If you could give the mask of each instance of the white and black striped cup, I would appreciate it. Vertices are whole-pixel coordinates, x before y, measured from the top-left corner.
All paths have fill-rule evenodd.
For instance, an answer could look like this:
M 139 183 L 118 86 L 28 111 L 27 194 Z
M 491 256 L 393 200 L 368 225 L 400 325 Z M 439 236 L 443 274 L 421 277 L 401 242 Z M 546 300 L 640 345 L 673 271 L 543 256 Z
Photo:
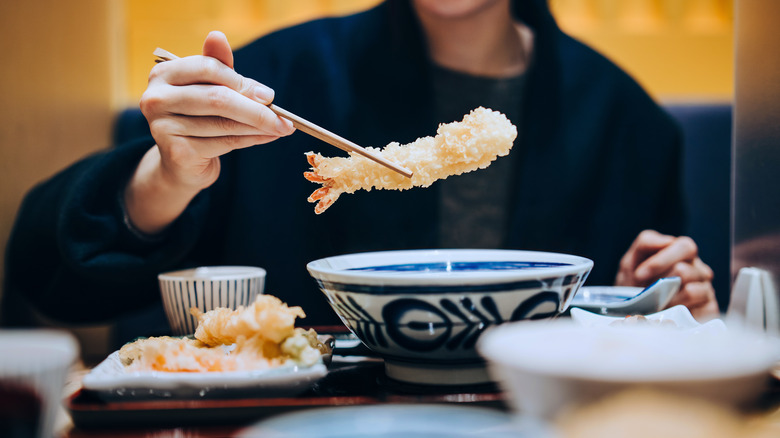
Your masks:
M 204 312 L 218 308 L 236 309 L 240 306 L 246 306 L 252 303 L 258 294 L 263 293 L 266 272 L 263 268 L 244 266 L 213 266 L 163 273 L 158 276 L 165 312 L 174 335 L 189 335 L 195 332 L 198 321 L 189 311 L 194 307 Z

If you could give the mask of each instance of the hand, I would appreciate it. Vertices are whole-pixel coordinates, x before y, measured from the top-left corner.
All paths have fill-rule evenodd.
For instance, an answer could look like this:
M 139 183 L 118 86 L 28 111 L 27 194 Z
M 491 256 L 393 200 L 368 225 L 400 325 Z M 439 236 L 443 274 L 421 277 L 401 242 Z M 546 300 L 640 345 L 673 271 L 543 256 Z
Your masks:
M 159 150 L 161 169 L 168 182 L 199 190 L 212 185 L 219 175 L 219 157 L 233 150 L 269 142 L 294 132 L 291 122 L 275 115 L 267 106 L 274 98 L 274 91 L 254 80 L 242 76 L 233 70 L 233 55 L 225 35 L 220 32 L 211 32 L 205 40 L 202 56 L 193 56 L 160 63 L 153 68 L 150 74 L 148 87 L 140 101 L 141 110 L 147 119 Z
M 682 284 L 679 292 L 673 297 L 668 306 L 685 305 L 696 319 L 707 319 L 718 316 L 719 310 L 712 284 L 713 272 L 698 256 L 697 244 L 689 237 L 677 237 L 661 234 L 652 230 L 644 230 L 637 237 L 621 260 L 615 284 L 621 286 L 638 286 L 645 287 L 660 278 L 676 276 L 681 278 Z
M 124 194 L 124 201 L 129 219 L 136 229 L 149 234 L 159 233 L 177 219 L 196 195 L 217 180 L 220 170 L 220 156 L 233 150 L 269 142 L 295 131 L 291 122 L 277 116 L 266 106 L 273 100 L 274 92 L 266 86 L 236 73 L 233 69 L 233 55 L 226 37 L 221 32 L 211 32 L 205 40 L 202 56 L 194 56 L 167 61 L 156 65 L 150 74 L 149 85 L 140 102 L 141 109 L 148 121 L 156 144 L 144 155 L 127 185 Z

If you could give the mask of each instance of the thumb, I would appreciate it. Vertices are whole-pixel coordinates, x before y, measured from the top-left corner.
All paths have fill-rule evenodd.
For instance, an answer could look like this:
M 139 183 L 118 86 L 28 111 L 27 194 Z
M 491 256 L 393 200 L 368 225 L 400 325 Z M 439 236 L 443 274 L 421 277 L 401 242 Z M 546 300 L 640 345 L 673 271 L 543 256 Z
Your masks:
M 225 34 L 219 31 L 213 31 L 208 34 L 205 40 L 203 47 L 203 55 L 215 58 L 232 69 L 234 66 L 233 55 L 232 50 Z

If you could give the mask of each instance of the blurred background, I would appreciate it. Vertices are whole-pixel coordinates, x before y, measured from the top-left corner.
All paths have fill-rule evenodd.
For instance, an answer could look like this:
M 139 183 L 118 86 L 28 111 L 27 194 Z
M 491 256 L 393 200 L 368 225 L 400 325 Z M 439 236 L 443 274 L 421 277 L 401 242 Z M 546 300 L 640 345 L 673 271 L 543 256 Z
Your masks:
M 181 56 L 199 53 L 203 39 L 210 30 L 223 30 L 234 46 L 240 46 L 270 31 L 319 16 L 342 15 L 373 7 L 379 0 L 189 0 L 185 2 L 170 0 L 35 0 L 27 2 L 0 1 L 0 52 L 4 57 L 0 71 L 0 243 L 4 249 L 21 198 L 33 185 L 86 154 L 109 146 L 113 123 L 120 110 L 137 105 L 153 63 L 152 51 L 159 46 Z M 733 0 L 550 0 L 551 8 L 563 30 L 593 46 L 634 76 L 659 102 L 669 106 L 731 105 L 734 92 Z M 108 336 L 107 327 L 74 328 L 86 355 L 103 356 Z

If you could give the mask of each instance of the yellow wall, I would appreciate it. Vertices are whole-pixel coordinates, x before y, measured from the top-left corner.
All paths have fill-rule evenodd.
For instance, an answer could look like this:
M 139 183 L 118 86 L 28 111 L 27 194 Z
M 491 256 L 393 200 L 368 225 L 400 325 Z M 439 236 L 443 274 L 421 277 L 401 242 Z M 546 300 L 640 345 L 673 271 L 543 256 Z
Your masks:
M 731 101 L 733 94 L 733 0 L 550 0 L 551 7 L 563 29 L 602 52 L 630 73 L 653 95 L 663 101 Z
M 30 1 L 0 1 L 0 51 L 4 59 L 0 62 L 0 244 L 3 249 L 22 196 L 37 182 L 51 175 L 77 158 L 107 145 L 114 106 L 113 59 L 115 4 L 104 0 L 38 0 Z M 85 344 L 84 349 L 90 353 L 92 346 Z M 39 278 L 31 278 L 30 282 L 40 282 Z M 0 252 L 1 263 L 5 252 Z
M 602 52 L 629 72 L 656 97 L 662 100 L 730 100 L 733 93 L 732 33 L 733 13 L 733 0 L 549 0 L 552 9 L 563 29 Z M 125 98 L 130 105 L 136 102 L 145 88 L 154 48 L 160 46 L 182 56 L 200 52 L 204 36 L 211 30 L 222 30 L 236 47 L 272 30 L 323 15 L 338 15 L 375 6 L 380 0 L 297 0 L 288 2 L 280 0 L 188 0 L 186 9 L 178 0 L 126 0 L 127 27 L 126 60 L 129 74 Z
M 381 0 L 223 0 L 189 0 L 185 3 L 178 0 L 125 0 L 127 23 L 126 42 L 127 64 L 129 75 L 125 97 L 130 105 L 137 102 L 146 86 L 149 71 L 153 64 L 152 51 L 158 46 L 178 55 L 183 56 L 200 53 L 205 36 L 212 30 L 220 30 L 226 34 L 233 47 L 239 47 L 270 31 L 321 16 L 340 15 L 375 6 Z

